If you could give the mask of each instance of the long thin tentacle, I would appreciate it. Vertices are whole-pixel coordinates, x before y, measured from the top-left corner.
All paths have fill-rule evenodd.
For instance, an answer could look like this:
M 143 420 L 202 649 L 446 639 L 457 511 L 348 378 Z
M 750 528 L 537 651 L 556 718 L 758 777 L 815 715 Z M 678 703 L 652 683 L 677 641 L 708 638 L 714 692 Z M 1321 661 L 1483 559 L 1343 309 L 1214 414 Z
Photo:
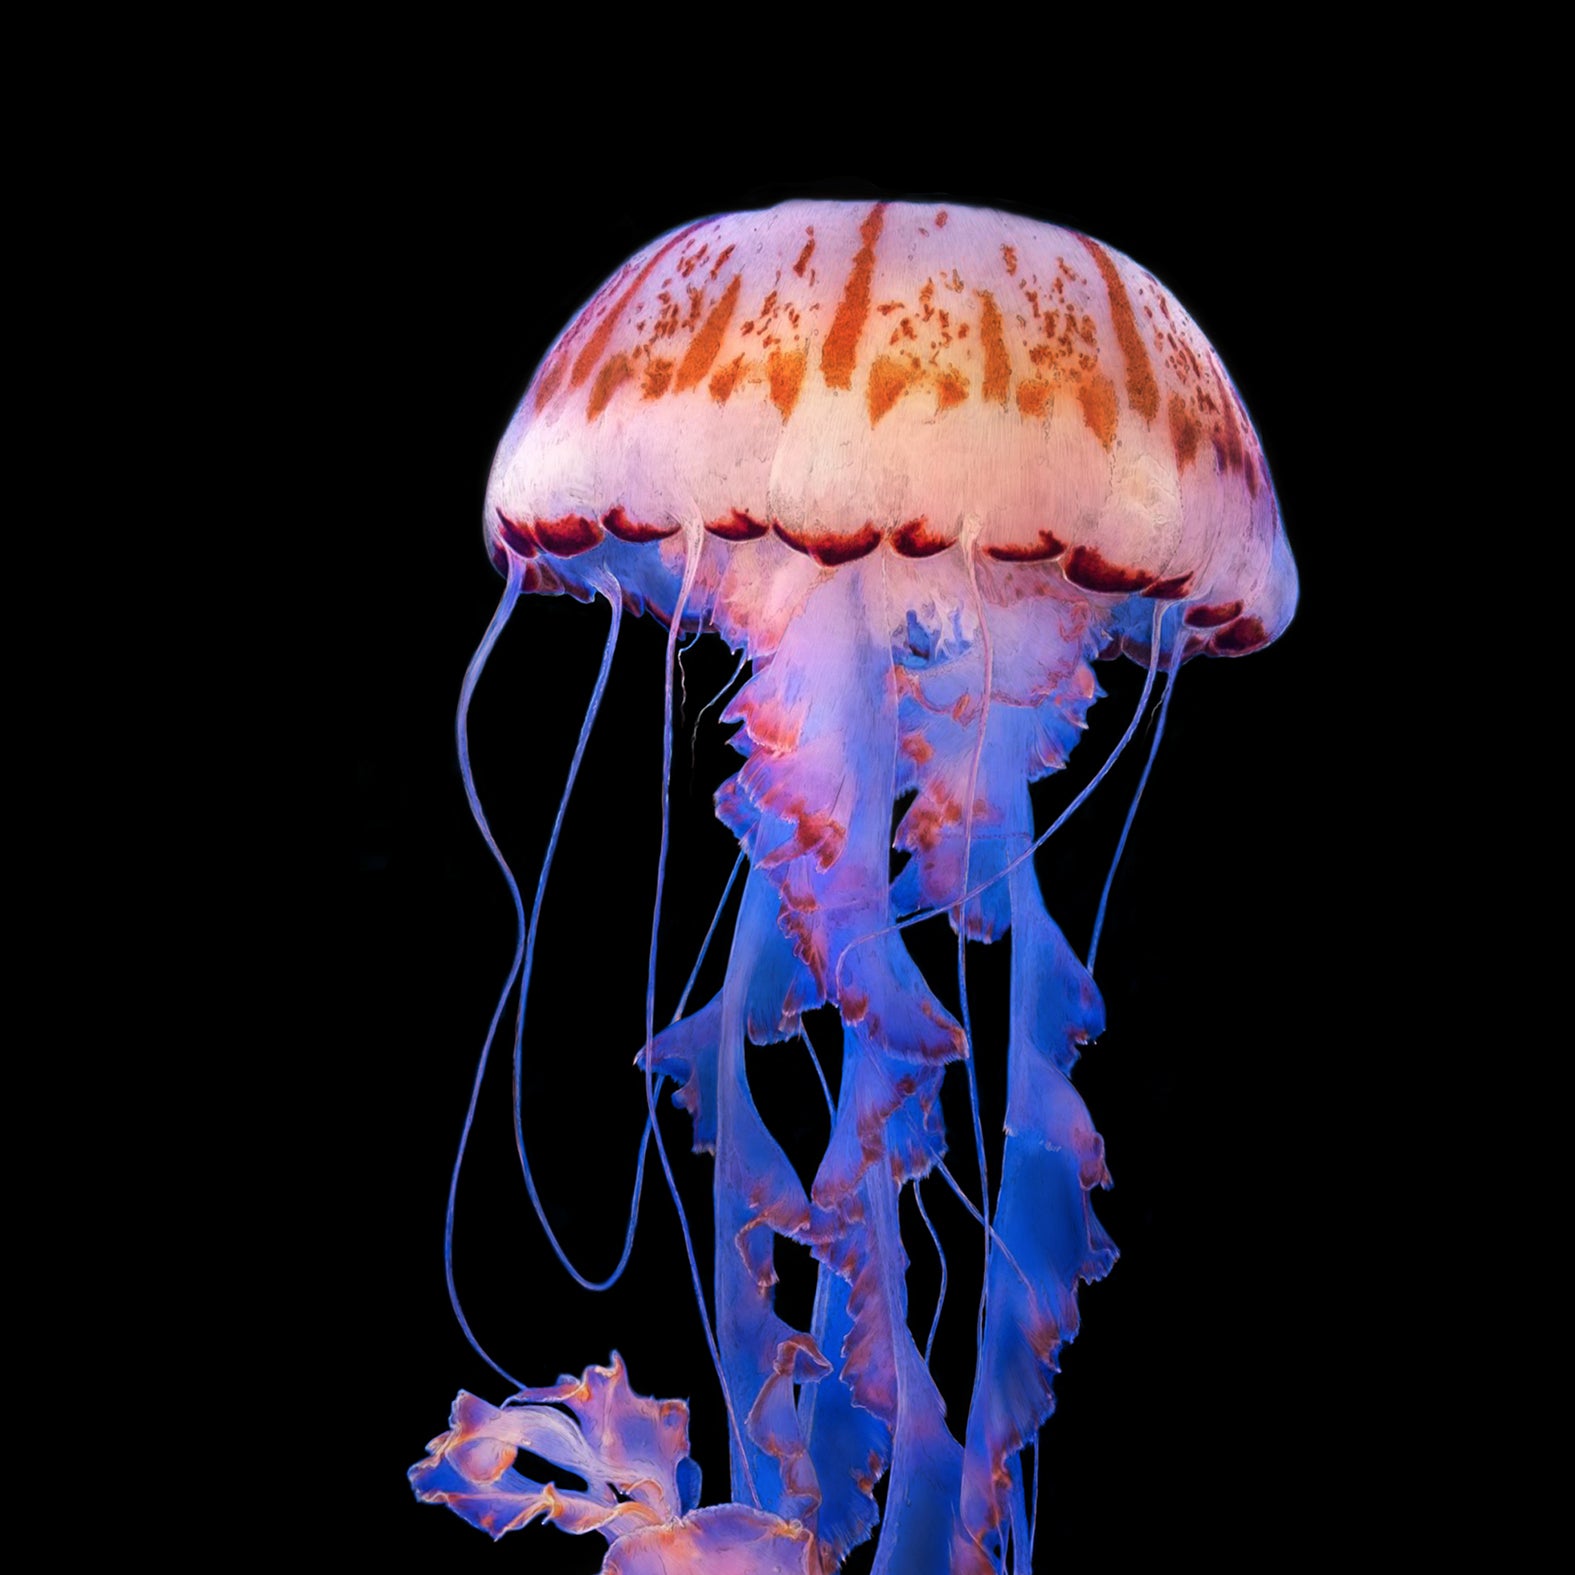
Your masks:
M 936 1160 L 933 1168 L 947 1183 L 969 1214 L 992 1238 L 994 1247 L 1001 1251 L 1009 1267 L 1011 1267 L 1025 1287 L 1032 1289 L 1032 1284 L 1007 1246 L 996 1232 L 993 1225 L 987 1223 L 971 1199 L 943 1160 Z
M 598 1281 L 587 1276 L 571 1260 L 548 1219 L 530 1165 L 523 1130 L 523 1049 L 524 1027 L 540 920 L 546 889 L 571 796 L 607 684 L 621 622 L 622 598 L 614 582 L 601 586 L 610 608 L 610 622 L 598 673 L 585 714 L 539 874 L 528 923 L 515 1026 L 513 1061 L 513 1120 L 515 1143 L 521 1170 L 534 1212 L 556 1257 L 574 1281 L 588 1291 L 601 1292 L 616 1284 L 626 1269 L 632 1250 L 643 1183 L 649 1125 L 641 1138 L 625 1236 L 619 1259 L 610 1274 Z M 519 901 L 513 878 L 505 864 L 504 871 L 517 905 Z
M 747 649 L 740 654 L 739 660 L 731 676 L 710 700 L 705 703 L 696 714 L 694 724 L 690 731 L 691 753 L 691 778 L 696 771 L 696 757 L 699 727 L 706 712 L 723 700 L 749 664 L 749 655 Z
M 1140 801 L 1152 770 L 1162 736 L 1185 644 L 1184 631 L 1178 630 L 1175 646 L 1166 670 L 1166 684 L 1154 735 L 1143 771 L 1132 798 L 1102 891 L 1093 927 L 1085 966 L 1092 977 L 1108 902 L 1116 872 L 1124 852 Z M 1161 611 L 1160 620 L 1156 622 L 1156 648 L 1163 615 Z
M 800 1037 L 806 1049 L 822 1089 L 829 1117 L 834 1121 L 836 1112 L 835 1102 L 830 1092 L 829 1087 L 821 1061 L 807 1033 L 801 1030 Z
M 922 1199 L 921 1181 L 916 1179 L 913 1186 L 913 1197 L 921 1219 L 932 1240 L 940 1265 L 940 1285 L 924 1352 L 925 1363 L 929 1364 L 944 1305 L 948 1281 L 948 1267 L 945 1252 L 938 1233 L 930 1219 Z
M 524 948 L 524 913 L 520 893 L 488 823 L 475 786 L 468 748 L 468 714 L 472 696 L 493 648 L 522 591 L 524 566 L 510 553 L 504 591 L 497 608 L 466 670 L 456 716 L 456 741 L 461 774 L 473 819 L 507 880 L 516 913 L 516 946 L 508 975 L 493 1012 L 478 1061 L 449 1185 L 444 1226 L 444 1262 L 446 1283 L 451 1306 L 465 1338 L 481 1359 L 516 1389 L 520 1383 L 487 1353 L 469 1324 L 458 1296 L 453 1264 L 453 1240 L 457 1190 L 484 1077 L 501 1018 L 522 963 Z
M 729 897 L 739 874 L 747 861 L 747 855 L 741 851 L 734 864 L 717 905 L 695 961 L 693 968 L 681 994 L 671 1022 L 676 1023 L 683 1017 L 685 1008 L 709 949 Z

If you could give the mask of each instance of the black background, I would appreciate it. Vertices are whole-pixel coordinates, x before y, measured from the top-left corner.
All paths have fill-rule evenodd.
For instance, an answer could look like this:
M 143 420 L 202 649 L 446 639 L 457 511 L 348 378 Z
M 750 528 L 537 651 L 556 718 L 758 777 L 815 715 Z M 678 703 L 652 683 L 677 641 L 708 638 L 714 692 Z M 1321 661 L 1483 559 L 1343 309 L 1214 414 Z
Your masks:
M 1116 887 L 1097 969 L 1110 1023 L 1075 1077 L 1106 1144 L 1115 1186 L 1096 1206 L 1123 1254 L 1109 1280 L 1082 1291 L 1083 1331 L 1068 1350 L 1043 1441 L 1041 1563 L 1086 1552 L 1258 1554 L 1325 1529 L 1337 1471 L 1308 1419 L 1350 1406 L 1343 1334 L 1366 1250 L 1353 1178 L 1370 1141 L 1355 1102 L 1328 1070 L 1362 1049 L 1348 1001 L 1355 839 L 1365 813 L 1345 762 L 1360 715 L 1365 611 L 1346 586 L 1340 546 L 1374 494 L 1358 444 L 1331 465 L 1338 352 L 1319 307 L 1353 244 L 1326 217 L 1349 205 L 1348 170 L 1313 154 L 1278 166 L 1272 185 L 1229 147 L 1117 163 L 1111 145 L 1054 136 L 991 154 L 888 157 L 829 145 L 813 155 L 614 155 L 561 120 L 556 141 L 479 152 L 457 131 L 342 170 L 345 214 L 357 240 L 325 317 L 344 414 L 340 482 L 349 647 L 340 670 L 354 781 L 348 1036 L 331 1074 L 342 1099 L 341 1160 L 329 1198 L 332 1304 L 318 1329 L 341 1394 L 354 1397 L 357 1540 L 443 1560 L 496 1559 L 481 1533 L 411 1498 L 403 1478 L 462 1386 L 499 1401 L 507 1390 L 467 1348 L 447 1308 L 440 1249 L 447 1182 L 477 1055 L 514 940 L 509 899 L 466 810 L 452 740 L 459 681 L 502 588 L 481 547 L 480 505 L 493 449 L 538 360 L 587 295 L 635 248 L 696 215 L 807 195 L 935 199 L 1006 207 L 1089 232 L 1142 262 L 1190 309 L 1230 369 L 1262 437 L 1301 574 L 1301 611 L 1278 644 L 1247 659 L 1189 664 Z M 548 1210 L 583 1267 L 604 1274 L 620 1245 L 644 1101 L 635 1072 L 657 848 L 663 630 L 630 619 L 563 838 L 545 911 L 527 1032 L 527 1134 Z M 537 1385 L 622 1351 L 638 1391 L 688 1398 L 709 1501 L 724 1496 L 722 1408 L 699 1334 L 672 1207 L 653 1165 L 627 1280 L 600 1298 L 573 1287 L 546 1250 L 513 1165 L 502 1058 L 488 1078 L 459 1201 L 456 1259 L 461 1293 L 480 1338 L 508 1370 Z M 518 606 L 471 712 L 476 779 L 528 900 L 607 628 L 606 607 L 531 597 Z M 657 1013 L 669 1016 L 735 852 L 708 796 L 736 762 L 711 711 L 690 769 L 688 727 L 678 741 Z M 1048 905 L 1080 952 L 1142 758 L 1136 747 L 1038 860 Z M 798 1052 L 750 1052 L 758 1103 L 807 1168 L 826 1135 L 819 1094 Z M 933 1181 L 925 1195 L 951 1248 L 953 1287 L 937 1357 L 943 1385 L 963 1415 L 977 1235 Z M 1100 671 L 1107 690 L 1069 772 L 1035 790 L 1042 823 L 1102 759 L 1130 716 L 1142 674 L 1126 662 Z M 998 1126 L 1007 947 L 970 949 L 969 976 L 989 1129 Z M 665 1125 L 709 1280 L 709 1161 L 688 1155 L 685 1119 Z M 512 1538 L 532 1570 L 596 1569 L 602 1544 L 537 1528 Z M 735 660 L 711 638 L 687 656 L 688 718 L 726 680 Z M 912 940 L 944 999 L 956 998 L 951 936 L 933 925 Z M 965 1104 L 947 1107 L 958 1177 L 973 1177 Z M 912 1235 L 914 1306 L 932 1305 L 932 1257 Z M 694 1003 L 719 985 L 726 925 Z M 787 1311 L 806 1322 L 802 1283 L 785 1270 Z M 834 1078 L 836 1037 L 814 1028 Z

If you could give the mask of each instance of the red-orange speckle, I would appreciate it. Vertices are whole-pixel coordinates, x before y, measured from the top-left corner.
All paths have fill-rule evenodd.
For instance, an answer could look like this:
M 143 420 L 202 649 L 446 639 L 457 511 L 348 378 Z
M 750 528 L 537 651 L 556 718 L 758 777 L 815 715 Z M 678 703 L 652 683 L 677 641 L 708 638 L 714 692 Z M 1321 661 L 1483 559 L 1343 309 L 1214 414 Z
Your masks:
M 961 807 L 947 796 L 938 785 L 932 784 L 910 807 L 900 827 L 899 845 L 915 851 L 928 852 L 935 849 L 948 826 L 961 825 L 963 818 Z
M 719 276 L 721 271 L 735 250 L 735 245 L 729 244 L 717 256 L 709 272 L 709 278 L 714 282 Z
M 968 391 L 968 381 L 960 372 L 953 368 L 949 368 L 938 375 L 936 380 L 937 410 L 949 409 L 961 403 L 966 399 Z
M 1109 449 L 1113 443 L 1119 412 L 1118 399 L 1114 384 L 1101 373 L 1095 372 L 1079 385 L 1077 392 L 1085 423 L 1105 448 Z
M 598 371 L 587 406 L 587 421 L 593 421 L 601 415 L 616 389 L 634 375 L 628 357 L 620 352 L 607 360 Z
M 1215 428 L 1212 438 L 1217 460 L 1222 470 L 1242 469 L 1244 465 L 1244 450 L 1240 431 L 1236 420 L 1234 395 L 1217 360 L 1211 356 L 1211 364 L 1220 392 L 1219 407 L 1222 419 L 1221 424 Z
M 1200 437 L 1198 423 L 1191 413 L 1186 400 L 1180 393 L 1172 392 L 1168 406 L 1170 436 L 1179 471 L 1184 471 L 1195 459 Z
M 1232 387 L 1224 383 L 1222 405 L 1229 434 L 1228 441 L 1232 441 L 1241 454 L 1241 462 L 1250 496 L 1256 497 L 1258 489 L 1258 472 L 1250 447 L 1242 437 L 1243 430 L 1250 433 L 1250 423 Z
M 795 834 L 789 843 L 773 852 L 764 862 L 768 865 L 779 865 L 794 857 L 814 855 L 820 870 L 829 869 L 839 858 L 846 841 L 846 828 L 831 815 L 811 811 L 799 800 L 789 810 L 788 817 L 794 821 Z M 811 910 L 819 906 L 811 891 L 801 908 Z M 780 921 L 786 924 L 788 915 L 785 910 Z M 804 961 L 813 968 L 810 957 L 803 957 Z M 809 939 L 807 926 L 804 938 Z
M 707 315 L 703 324 L 690 342 L 674 381 L 675 392 L 681 392 L 699 383 L 710 370 L 719 352 L 740 294 L 742 274 L 735 274 L 729 285 Z
M 1126 365 L 1126 393 L 1132 408 L 1150 423 L 1158 413 L 1158 387 L 1127 291 L 1113 260 L 1099 243 L 1085 236 L 1080 238 L 1097 265 L 1106 286 L 1114 330 Z
M 669 359 L 655 358 L 648 363 L 642 382 L 642 397 L 648 400 L 659 398 L 666 390 L 671 380 L 675 362 Z
M 982 309 L 980 330 L 985 352 L 985 374 L 981 393 L 984 399 L 1004 407 L 1006 403 L 1010 379 L 1010 361 L 1004 337 L 1002 316 L 991 293 L 987 291 L 979 291 Z
M 773 350 L 768 358 L 767 369 L 771 399 L 785 420 L 790 416 L 799 395 L 806 367 L 807 356 L 805 349 L 801 349 L 785 352 Z
M 1041 417 L 1052 402 L 1052 386 L 1042 378 L 1030 378 L 1020 383 L 1017 388 L 1016 399 L 1019 410 L 1025 415 L 1032 417 Z
M 876 425 L 919 376 L 918 369 L 908 362 L 891 357 L 883 356 L 877 358 L 871 367 L 867 390 L 867 401 L 871 425 Z
M 536 385 L 534 397 L 535 408 L 539 411 L 549 402 L 560 385 L 564 371 L 564 357 L 561 349 L 554 352 Z
M 645 283 L 665 256 L 706 221 L 702 219 L 677 232 L 650 258 L 613 307 L 603 316 L 592 334 L 575 359 L 570 381 L 573 388 L 580 387 L 600 361 L 619 321 Z
M 1003 244 L 1001 250 L 1004 263 L 1008 274 L 1015 275 L 1018 264 L 1017 254 L 1015 248 L 1008 244 Z
M 803 718 L 800 712 L 773 701 L 750 701 L 740 708 L 749 738 L 767 750 L 780 754 L 789 753 L 797 747 L 802 731 Z
M 830 331 L 822 349 L 822 374 L 828 387 L 850 389 L 859 337 L 870 307 L 875 246 L 883 230 L 885 204 L 876 204 L 861 226 L 860 234 L 864 244 L 855 257 Z
M 881 531 L 872 523 L 868 523 L 859 531 L 846 537 L 827 532 L 791 532 L 778 522 L 774 527 L 777 535 L 790 546 L 827 566 L 835 566 L 858 559 L 871 553 L 881 540 Z
M 813 227 L 806 227 L 806 234 L 808 238 L 793 266 L 793 272 L 802 279 L 815 249 L 815 243 Z
M 714 373 L 708 384 L 708 391 L 716 402 L 725 404 L 732 393 L 742 369 L 743 357 L 741 354 Z
M 937 228 L 944 228 L 949 220 L 949 213 L 945 210 L 940 210 L 936 213 L 934 222 Z

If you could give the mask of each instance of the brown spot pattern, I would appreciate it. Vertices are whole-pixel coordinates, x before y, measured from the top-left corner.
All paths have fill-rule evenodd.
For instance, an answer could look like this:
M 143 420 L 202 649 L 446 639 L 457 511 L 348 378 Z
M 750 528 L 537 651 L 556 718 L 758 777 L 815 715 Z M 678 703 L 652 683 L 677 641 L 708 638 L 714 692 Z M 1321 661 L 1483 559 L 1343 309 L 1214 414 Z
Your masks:
M 1198 423 L 1192 414 L 1185 398 L 1179 392 L 1171 392 L 1168 407 L 1170 435 L 1178 470 L 1184 472 L 1195 459 L 1200 437 Z
M 659 398 L 665 392 L 672 377 L 674 362 L 669 359 L 656 358 L 649 361 L 642 383 L 642 396 L 647 400 Z
M 713 375 L 708 384 L 708 389 L 712 397 L 717 403 L 725 404 L 732 393 L 742 369 L 743 357 L 741 353 Z
M 580 387 L 600 361 L 621 318 L 664 257 L 706 221 L 702 219 L 678 231 L 651 257 L 617 302 L 603 317 L 575 360 L 570 380 L 571 388 Z
M 1250 495 L 1255 498 L 1258 491 L 1258 474 L 1253 455 L 1243 433 L 1243 429 L 1250 433 L 1250 424 L 1235 392 L 1216 360 L 1214 364 L 1222 389 L 1222 409 L 1227 431 L 1227 443 L 1235 453 L 1240 454 L 1240 463 Z
M 784 421 L 790 416 L 798 398 L 806 368 L 807 356 L 803 348 L 785 352 L 773 350 L 768 358 L 767 369 L 771 399 L 781 414 Z
M 708 313 L 704 322 L 691 341 L 674 380 L 674 392 L 681 392 L 698 384 L 710 370 L 718 355 L 728 326 L 738 301 L 742 282 L 742 273 L 735 275 L 725 291 Z
M 1010 381 L 1010 361 L 1004 337 L 1002 316 L 992 294 L 986 291 L 979 291 L 982 308 L 980 330 L 985 356 L 985 373 L 981 393 L 984 400 L 1005 407 Z
M 1216 358 L 1211 355 L 1211 366 L 1220 391 L 1219 407 L 1222 419 L 1212 438 L 1221 470 L 1244 469 L 1245 457 L 1241 434 L 1236 421 L 1234 395 Z
M 1047 381 L 1037 378 L 1025 379 L 1017 386 L 1016 399 L 1019 410 L 1026 416 L 1041 417 L 1050 405 L 1053 395 L 1052 387 Z
M 564 369 L 562 351 L 553 353 L 536 386 L 534 397 L 535 408 L 539 411 L 550 401 L 561 382 Z
M 587 406 L 587 421 L 594 421 L 602 414 L 616 389 L 634 375 L 628 357 L 620 352 L 607 360 L 598 371 Z
M 955 369 L 947 369 L 936 379 L 937 410 L 949 409 L 961 403 L 966 399 L 969 385 L 967 379 Z
M 1119 412 L 1117 392 L 1111 380 L 1096 371 L 1078 386 L 1077 395 L 1085 423 L 1107 450 L 1112 446 L 1116 430 Z
M 847 389 L 851 387 L 858 340 L 869 312 L 876 245 L 883 230 L 885 203 L 874 206 L 861 226 L 860 233 L 863 245 L 855 257 L 830 331 L 822 349 L 821 368 L 824 380 L 829 387 Z
M 797 259 L 793 266 L 793 272 L 801 279 L 804 275 L 815 249 L 815 241 L 812 228 L 806 228 L 808 238 Z
M 876 425 L 920 375 L 918 369 L 908 362 L 881 355 L 871 366 L 867 389 L 867 401 L 871 426 Z
M 1099 243 L 1081 235 L 1082 242 L 1093 258 L 1104 280 L 1110 305 L 1113 326 L 1126 368 L 1126 390 L 1129 403 L 1147 422 L 1152 422 L 1158 411 L 1158 387 L 1127 291 L 1113 260 Z

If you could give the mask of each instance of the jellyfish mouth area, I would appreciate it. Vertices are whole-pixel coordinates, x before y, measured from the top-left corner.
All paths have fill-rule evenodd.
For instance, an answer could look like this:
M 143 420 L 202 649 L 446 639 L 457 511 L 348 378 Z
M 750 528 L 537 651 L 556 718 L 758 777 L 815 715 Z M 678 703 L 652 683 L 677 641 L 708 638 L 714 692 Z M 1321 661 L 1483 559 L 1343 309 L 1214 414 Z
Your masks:
M 672 1079 L 698 1150 L 713 1155 L 715 1342 L 730 1428 L 731 1504 L 709 1512 L 685 1503 L 674 1464 L 648 1458 L 649 1416 L 637 1409 L 597 1415 L 591 1454 L 557 1422 L 519 1413 L 559 1403 L 577 1419 L 589 1377 L 494 1417 L 450 1429 L 415 1473 L 422 1496 L 447 1503 L 495 1534 L 536 1517 L 619 1541 L 664 1536 L 675 1568 L 709 1568 L 723 1537 L 788 1526 L 786 1568 L 831 1570 L 881 1522 L 882 1557 L 904 1571 L 997 1566 L 1012 1520 L 1012 1460 L 1049 1414 L 1059 1349 L 1077 1330 L 1076 1284 L 1108 1273 L 1116 1252 L 1091 1211 L 1090 1189 L 1109 1184 L 1100 1140 L 1068 1077 L 1081 1047 L 1103 1028 L 1099 993 L 1047 913 L 1034 875 L 1029 781 L 1064 764 L 1097 692 L 1090 663 L 1112 634 L 1094 603 L 1014 564 L 866 556 L 831 570 L 800 553 L 772 593 L 786 615 L 750 625 L 754 673 L 725 711 L 743 765 L 717 793 L 717 813 L 739 839 L 750 861 L 721 992 L 653 1038 L 645 1071 Z M 981 1371 L 967 1415 L 948 1412 L 910 1326 L 901 1200 L 946 1160 L 941 1083 L 1001 1044 L 975 1046 L 920 971 L 896 920 L 928 908 L 979 941 L 1012 934 L 1004 1144 L 995 1186 L 975 1203 L 991 1216 Z M 802 1179 L 755 1105 L 744 1051 L 798 1038 L 805 1012 L 825 1004 L 841 1015 L 842 1053 L 827 1142 L 812 1175 Z M 793 1327 L 775 1304 L 777 1239 L 809 1249 L 816 1282 L 808 1328 Z M 507 1477 L 498 1438 L 578 1474 L 587 1494 Z M 762 589 L 722 577 L 706 610 L 723 627 L 749 619 L 729 598 Z M 892 841 L 908 860 L 891 879 Z M 873 1490 L 889 1474 L 883 1517 Z M 894 803 L 908 804 L 892 836 Z

